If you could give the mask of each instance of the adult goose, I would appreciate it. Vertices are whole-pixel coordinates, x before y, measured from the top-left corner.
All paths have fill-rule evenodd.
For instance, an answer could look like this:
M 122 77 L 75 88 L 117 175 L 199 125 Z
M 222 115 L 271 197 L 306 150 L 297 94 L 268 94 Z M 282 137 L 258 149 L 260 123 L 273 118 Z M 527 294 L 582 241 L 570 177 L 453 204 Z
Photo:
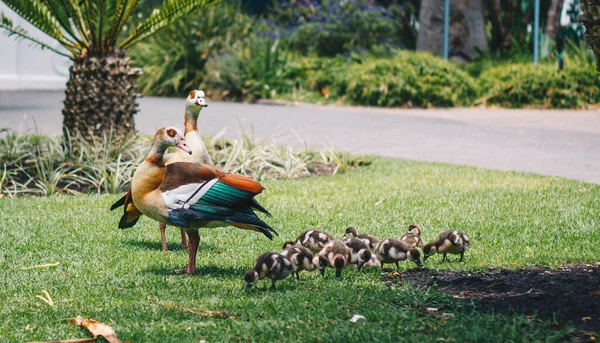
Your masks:
M 192 90 L 186 99 L 185 103 L 184 122 L 184 136 L 187 144 L 192 153 L 190 154 L 178 149 L 175 153 L 164 154 L 165 165 L 176 162 L 193 162 L 205 164 L 213 166 L 214 165 L 198 129 L 197 123 L 199 114 L 202 109 L 208 106 L 205 99 L 205 93 L 201 90 Z M 141 215 L 131 200 L 131 193 L 130 190 L 127 194 L 111 207 L 111 211 L 125 204 L 124 213 L 119 224 L 119 228 L 124 228 L 133 227 Z M 166 240 L 166 224 L 160 222 L 159 226 L 161 238 L 162 251 L 168 251 Z M 187 249 L 186 231 L 182 228 L 181 232 L 182 248 Z
M 165 164 L 164 153 L 172 145 L 191 155 L 191 151 L 187 145 L 182 131 L 174 127 L 166 127 L 158 130 L 154 137 L 149 155 L 136 170 L 132 178 L 131 191 L 131 200 L 139 212 L 162 223 L 185 228 L 189 238 L 189 260 L 185 273 L 194 274 L 196 270 L 196 258 L 199 242 L 198 228 L 212 228 L 230 226 L 260 232 L 270 239 L 277 233 L 254 213 L 253 208 L 270 216 L 270 214 L 253 198 L 264 189 L 258 182 L 248 177 L 224 172 L 208 165 L 189 162 L 177 162 Z

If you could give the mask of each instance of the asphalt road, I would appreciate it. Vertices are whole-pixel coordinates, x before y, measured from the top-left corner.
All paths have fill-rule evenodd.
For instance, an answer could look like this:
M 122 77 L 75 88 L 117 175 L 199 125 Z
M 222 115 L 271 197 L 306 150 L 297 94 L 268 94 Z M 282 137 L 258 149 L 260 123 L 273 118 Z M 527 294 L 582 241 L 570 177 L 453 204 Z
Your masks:
M 381 155 L 415 160 L 442 162 L 493 169 L 532 172 L 600 183 L 600 111 L 577 111 L 461 109 L 412 110 L 359 107 L 306 105 L 289 106 L 209 102 L 209 107 L 201 112 L 199 126 L 202 133 L 213 135 L 226 128 L 225 138 L 237 138 L 239 125 L 247 129 L 253 128 L 255 137 L 275 139 L 281 143 L 300 147 L 304 144 L 300 138 L 316 149 L 332 147 L 357 153 Z M 62 110 L 63 92 L 29 92 L 0 92 L 0 127 L 28 133 L 61 134 Z M 183 99 L 145 97 L 140 100 L 140 112 L 135 119 L 138 132 L 150 134 L 163 125 L 183 126 Z

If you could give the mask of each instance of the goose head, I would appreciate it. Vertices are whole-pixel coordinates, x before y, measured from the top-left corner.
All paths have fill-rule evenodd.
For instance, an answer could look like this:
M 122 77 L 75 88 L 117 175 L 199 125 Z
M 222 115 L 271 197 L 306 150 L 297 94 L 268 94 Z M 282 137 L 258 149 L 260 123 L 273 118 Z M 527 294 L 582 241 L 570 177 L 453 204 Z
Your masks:
M 205 99 L 205 93 L 201 90 L 192 90 L 189 94 L 187 98 L 185 103 L 186 105 L 186 109 L 197 115 L 201 109 L 208 106 Z
M 166 151 L 170 147 L 174 146 L 190 154 L 192 153 L 187 144 L 184 137 L 182 130 L 176 127 L 171 126 L 167 126 L 162 128 L 158 130 L 153 139 L 153 146 L 155 146 L 157 150 Z

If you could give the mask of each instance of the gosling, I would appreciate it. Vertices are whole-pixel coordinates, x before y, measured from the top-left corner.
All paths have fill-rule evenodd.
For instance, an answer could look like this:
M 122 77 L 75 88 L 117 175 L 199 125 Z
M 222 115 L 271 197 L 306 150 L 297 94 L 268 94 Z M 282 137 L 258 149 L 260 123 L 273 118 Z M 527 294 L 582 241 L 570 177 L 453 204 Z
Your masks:
M 435 241 L 427 244 L 423 247 L 424 257 L 424 261 L 429 257 L 437 253 L 443 255 L 442 263 L 445 261 L 448 253 L 453 254 L 460 254 L 460 258 L 459 262 L 462 262 L 466 251 L 470 244 L 469 238 L 462 232 L 455 230 L 447 230 L 438 234 Z
M 314 253 L 321 251 L 328 243 L 336 239 L 329 233 L 317 230 L 309 230 L 302 233 L 296 240 L 296 246 L 302 246 L 310 250 Z
M 378 243 L 374 250 L 375 255 L 380 262 L 383 269 L 385 263 L 395 263 L 398 270 L 399 270 L 399 262 L 407 259 L 417 264 L 421 268 L 423 264 L 420 259 L 420 252 L 416 249 L 409 249 L 405 244 L 398 240 L 394 239 L 387 239 Z
M 320 252 L 314 257 L 313 262 L 320 271 L 322 276 L 324 276 L 326 267 L 328 267 L 336 269 L 336 277 L 341 277 L 341 270 L 350 262 L 352 251 L 346 245 L 339 241 L 334 240 L 326 244 Z
M 423 238 L 421 236 L 421 228 L 417 225 L 414 224 L 410 225 L 408 230 L 400 239 L 409 249 L 413 249 L 417 247 L 423 248 L 424 244 Z
M 293 271 L 293 267 L 292 262 L 282 255 L 277 253 L 268 252 L 259 256 L 253 269 L 249 270 L 244 277 L 246 284 L 245 289 L 248 290 L 257 282 L 265 278 L 266 277 L 271 279 L 272 281 L 270 289 L 275 289 L 275 284 L 277 280 L 282 280 L 288 277 Z
M 364 241 L 364 242 L 368 244 L 369 248 L 372 250 L 379 241 L 380 240 L 376 237 L 368 234 L 361 234 L 359 235 L 354 227 L 350 227 L 346 228 L 345 233 L 346 238 L 343 240 L 348 240 L 354 237 Z
M 312 252 L 306 248 L 302 247 L 294 246 L 286 247 L 284 244 L 284 250 L 280 254 L 288 259 L 292 264 L 297 281 L 299 278 L 299 271 L 305 270 L 306 271 L 314 271 L 317 267 L 313 262 L 314 256 Z
M 351 256 L 350 263 L 357 265 L 357 269 L 359 270 L 367 263 L 371 260 L 372 255 L 368 245 L 365 241 L 355 237 L 348 240 L 344 240 L 344 244 L 351 250 Z

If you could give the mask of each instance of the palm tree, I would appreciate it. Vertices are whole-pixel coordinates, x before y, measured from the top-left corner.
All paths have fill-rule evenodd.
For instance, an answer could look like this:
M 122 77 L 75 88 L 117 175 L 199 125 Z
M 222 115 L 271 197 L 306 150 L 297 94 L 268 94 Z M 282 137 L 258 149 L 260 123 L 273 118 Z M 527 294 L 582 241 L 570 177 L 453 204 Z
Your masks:
M 63 111 L 63 133 L 80 134 L 88 140 L 95 136 L 98 137 L 109 130 L 121 137 L 135 133 L 134 115 L 137 111 L 135 79 L 141 75 L 141 69 L 133 67 L 131 59 L 126 56 L 125 50 L 135 44 L 191 12 L 213 5 L 221 0 L 166 0 L 146 18 L 133 25 L 126 35 L 123 32 L 126 24 L 134 12 L 140 0 L 2 0 L 6 5 L 20 16 L 62 45 L 67 53 L 59 50 L 30 35 L 26 30 L 13 24 L 13 21 L 1 13 L 0 27 L 7 35 L 29 40 L 39 47 L 51 50 L 72 60 Z
M 581 0 L 581 7 L 583 14 L 580 19 L 584 25 L 586 29 L 585 33 L 586 39 L 589 44 L 592 48 L 595 55 L 598 61 L 596 68 L 600 72 L 600 6 L 600 0 Z

